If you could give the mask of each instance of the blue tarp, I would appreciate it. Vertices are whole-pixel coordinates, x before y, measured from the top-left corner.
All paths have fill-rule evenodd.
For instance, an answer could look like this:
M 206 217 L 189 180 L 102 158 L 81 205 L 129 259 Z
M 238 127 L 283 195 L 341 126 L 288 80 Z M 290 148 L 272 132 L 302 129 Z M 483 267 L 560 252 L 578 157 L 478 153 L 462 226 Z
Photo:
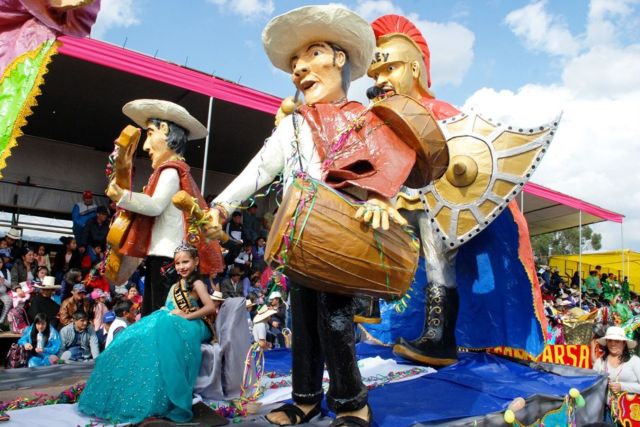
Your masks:
M 483 353 L 460 353 L 458 363 L 431 374 L 409 381 L 393 384 L 388 384 L 370 391 L 369 401 L 373 410 L 376 423 L 381 427 L 397 427 L 408 426 L 418 423 L 439 422 L 482 415 L 505 410 L 508 404 L 516 397 L 528 398 L 538 394 L 561 397 L 565 396 L 572 386 L 582 391 L 598 382 L 599 376 L 580 376 L 568 377 L 535 370 L 524 365 L 509 361 L 500 357 Z M 266 370 L 286 374 L 290 372 L 290 354 L 288 350 L 278 350 L 265 353 Z M 394 356 L 389 348 L 358 343 L 357 352 L 359 358 L 378 356 L 386 359 L 393 358 L 402 364 L 407 362 Z
M 535 315 L 532 284 L 518 255 L 519 231 L 510 210 L 506 210 L 485 230 L 458 250 L 456 262 L 456 277 L 460 298 L 460 307 L 456 329 L 457 345 L 475 349 L 502 346 L 507 346 L 524 350 L 533 355 L 539 355 L 544 349 L 544 338 L 541 325 Z M 378 325 L 364 325 L 371 335 L 385 344 L 394 343 L 398 337 L 413 339 L 419 336 L 424 324 L 425 289 L 427 278 L 422 257 L 409 294 L 407 309 L 401 313 L 396 312 L 394 304 L 381 301 L 381 313 L 382 323 Z

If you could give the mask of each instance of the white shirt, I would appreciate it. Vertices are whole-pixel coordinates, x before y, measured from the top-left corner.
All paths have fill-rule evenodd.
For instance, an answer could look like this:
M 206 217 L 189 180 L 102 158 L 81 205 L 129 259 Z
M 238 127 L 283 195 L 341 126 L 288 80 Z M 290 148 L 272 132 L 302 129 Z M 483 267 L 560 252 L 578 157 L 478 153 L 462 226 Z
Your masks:
M 279 173 L 283 173 L 283 186 L 285 192 L 293 180 L 297 171 L 303 170 L 312 178 L 320 180 L 322 176 L 321 161 L 313 141 L 310 127 L 302 117 L 297 114 L 296 119 L 299 130 L 299 150 L 300 156 L 298 156 L 298 145 L 294 136 L 293 114 L 283 119 L 272 135 L 265 142 L 263 146 L 241 173 L 226 188 L 213 202 L 222 204 L 230 213 L 245 200 L 266 185 L 272 182 Z
M 105 348 L 109 346 L 109 344 L 113 341 L 114 337 L 114 333 L 117 329 L 121 328 L 125 328 L 128 326 L 127 322 L 120 318 L 116 318 L 112 323 L 107 334 L 107 337 L 105 343 Z
M 175 249 L 184 239 L 184 220 L 182 212 L 173 205 L 171 199 L 180 189 L 179 175 L 175 168 L 167 168 L 161 172 L 153 195 L 149 196 L 143 193 L 133 192 L 126 190 L 117 205 L 126 210 L 155 218 L 148 255 L 163 256 L 173 258 Z
M 611 382 L 620 382 L 622 391 L 636 394 L 640 393 L 640 359 L 638 356 L 632 355 L 629 361 L 626 362 L 615 368 L 610 367 L 608 363 L 603 360 L 603 358 L 598 358 L 593 365 L 593 370 L 594 370 L 602 374 L 606 374 Z

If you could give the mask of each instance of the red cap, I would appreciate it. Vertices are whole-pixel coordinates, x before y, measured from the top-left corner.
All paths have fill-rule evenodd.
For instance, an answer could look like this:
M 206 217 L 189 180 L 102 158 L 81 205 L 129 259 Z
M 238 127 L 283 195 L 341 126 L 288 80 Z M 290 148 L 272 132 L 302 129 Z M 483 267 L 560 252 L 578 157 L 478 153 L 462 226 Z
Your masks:
M 92 191 L 88 190 L 85 190 L 83 193 L 83 199 L 86 199 L 93 198 L 93 194 Z
M 422 53 L 427 71 L 427 83 L 429 87 L 431 86 L 430 73 L 430 53 L 428 45 L 422 34 L 413 23 L 403 16 L 390 14 L 391 15 L 385 15 L 375 20 L 371 25 L 375 35 L 376 39 L 389 34 L 398 33 L 403 34 L 413 41 Z

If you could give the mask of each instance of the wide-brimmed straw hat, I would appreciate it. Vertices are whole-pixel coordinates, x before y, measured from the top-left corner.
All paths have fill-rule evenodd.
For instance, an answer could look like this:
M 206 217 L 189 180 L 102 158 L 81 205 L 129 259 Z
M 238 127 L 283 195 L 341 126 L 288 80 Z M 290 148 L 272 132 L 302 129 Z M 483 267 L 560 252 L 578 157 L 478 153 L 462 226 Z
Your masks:
M 42 290 L 53 290 L 61 288 L 61 285 L 56 285 L 55 282 L 55 277 L 53 276 L 45 276 L 42 281 L 42 283 L 36 283 L 35 282 L 34 287 Z
M 173 122 L 186 130 L 188 134 L 186 139 L 191 140 L 203 139 L 208 133 L 207 128 L 189 113 L 184 107 L 169 101 L 152 99 L 140 99 L 129 102 L 125 105 L 122 110 L 124 114 L 142 128 L 146 128 L 149 119 L 156 119 Z
M 607 340 L 626 341 L 627 346 L 630 350 L 636 347 L 637 341 L 627 338 L 623 328 L 614 326 L 612 326 L 607 329 L 604 337 L 597 339 L 599 345 L 606 346 Z
M 14 240 L 20 240 L 22 235 L 21 230 L 12 227 L 6 235 L 6 237 L 8 237 Z
M 214 291 L 213 294 L 210 294 L 210 298 L 215 301 L 225 301 L 225 299 L 220 291 Z
M 315 5 L 301 7 L 287 12 L 272 19 L 266 26 L 262 34 L 263 45 L 268 57 L 274 66 L 286 72 L 291 73 L 291 58 L 298 49 L 312 42 L 325 42 L 334 43 L 346 51 L 351 65 L 351 77 L 352 81 L 364 75 L 371 62 L 375 47 L 375 36 L 371 27 L 368 22 L 354 12 L 337 5 Z
M 258 323 L 264 320 L 277 313 L 277 310 L 272 309 L 265 305 L 263 305 L 258 311 L 256 315 L 253 320 L 254 324 Z

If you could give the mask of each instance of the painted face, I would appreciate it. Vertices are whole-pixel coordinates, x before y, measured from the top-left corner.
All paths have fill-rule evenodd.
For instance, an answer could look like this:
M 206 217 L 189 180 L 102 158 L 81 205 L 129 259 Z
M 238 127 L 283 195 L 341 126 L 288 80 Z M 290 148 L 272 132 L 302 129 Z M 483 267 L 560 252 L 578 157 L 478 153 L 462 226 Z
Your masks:
M 343 52 L 336 52 L 325 42 L 313 42 L 299 49 L 291 58 L 292 80 L 297 89 L 301 91 L 307 104 L 313 104 L 323 102 L 333 102 L 346 96 L 342 88 L 341 70 L 347 58 Z
M 412 92 L 415 81 L 412 72 L 411 64 L 398 61 L 386 64 L 373 74 L 377 86 L 386 92 L 393 91 L 400 94 L 409 94 Z
M 142 149 L 148 154 L 151 160 L 151 165 L 153 169 L 155 169 L 175 155 L 175 152 L 168 147 L 166 138 L 169 130 L 166 123 L 162 122 L 159 128 L 150 122 L 147 126 L 147 135 Z
M 194 259 L 188 251 L 182 251 L 175 254 L 174 258 L 175 266 L 176 270 L 181 277 L 185 278 L 189 276 L 195 270 L 198 265 L 199 260 L 196 256 Z
M 38 332 L 44 332 L 47 326 L 47 323 L 45 322 L 38 322 L 40 323 L 36 323 L 36 325 L 35 325 Z

